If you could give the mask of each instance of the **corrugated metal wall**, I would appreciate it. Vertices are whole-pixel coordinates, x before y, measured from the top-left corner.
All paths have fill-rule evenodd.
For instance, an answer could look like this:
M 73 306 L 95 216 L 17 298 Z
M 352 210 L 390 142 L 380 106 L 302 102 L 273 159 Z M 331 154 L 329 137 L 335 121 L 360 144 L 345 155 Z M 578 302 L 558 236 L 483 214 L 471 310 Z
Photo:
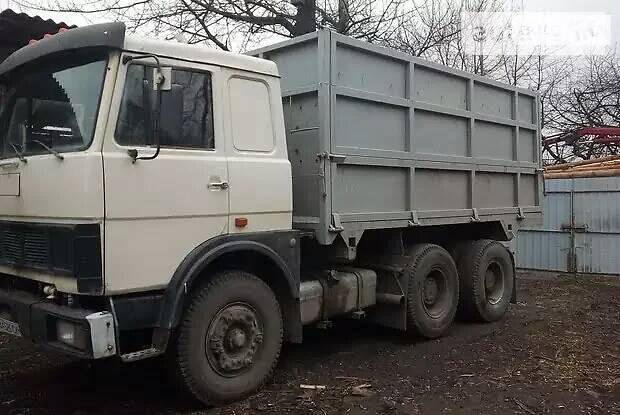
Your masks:
M 517 243 L 517 264 L 519 268 L 582 273 L 613 274 L 620 275 L 620 177 L 602 178 L 555 179 L 546 181 L 546 196 L 544 200 L 544 224 L 537 228 L 525 228 L 519 231 Z
M 61 28 L 72 28 L 76 26 L 70 26 L 63 22 L 56 23 L 50 19 L 45 20 L 39 16 L 30 16 L 24 13 L 20 13 L 10 9 L 0 10 L 0 63 L 12 53 L 21 47 L 26 46 L 31 39 L 40 39 L 47 33 L 56 33 Z

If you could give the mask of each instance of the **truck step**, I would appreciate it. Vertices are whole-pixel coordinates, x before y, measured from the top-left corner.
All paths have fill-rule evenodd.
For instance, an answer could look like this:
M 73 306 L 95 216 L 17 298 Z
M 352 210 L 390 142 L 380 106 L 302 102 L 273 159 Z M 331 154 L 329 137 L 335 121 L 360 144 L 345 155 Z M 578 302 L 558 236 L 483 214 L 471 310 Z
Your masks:
M 147 349 L 134 352 L 121 355 L 122 362 L 133 362 L 149 358 L 154 357 L 163 353 L 162 351 L 156 348 L 151 348 Z

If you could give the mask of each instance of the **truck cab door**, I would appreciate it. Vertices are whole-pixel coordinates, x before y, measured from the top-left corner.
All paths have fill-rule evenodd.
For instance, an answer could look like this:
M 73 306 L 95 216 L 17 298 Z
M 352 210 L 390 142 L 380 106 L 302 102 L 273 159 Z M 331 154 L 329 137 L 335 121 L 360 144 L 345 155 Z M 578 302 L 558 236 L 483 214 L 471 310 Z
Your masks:
M 161 151 L 153 160 L 134 160 L 127 153 L 136 149 L 139 156 L 152 156 L 155 152 L 154 141 L 149 138 L 152 113 L 148 109 L 153 106 L 153 70 L 156 62 L 151 58 L 141 58 L 120 65 L 111 107 L 103 152 L 105 199 L 105 279 L 107 294 L 165 287 L 179 265 L 190 252 L 204 241 L 228 232 L 229 199 L 228 194 L 228 171 L 222 129 L 220 68 L 196 64 L 183 64 L 160 57 L 161 66 L 172 67 L 172 87 L 182 89 L 180 126 L 166 125 L 165 115 L 160 126 Z M 162 103 L 166 98 L 166 91 L 162 91 Z
M 230 216 L 229 227 L 230 233 L 250 233 L 292 229 L 292 184 L 291 165 L 288 159 L 279 79 L 275 77 L 250 73 L 232 69 L 222 69 L 227 76 L 225 91 L 229 111 L 226 118 L 227 152 L 230 181 Z

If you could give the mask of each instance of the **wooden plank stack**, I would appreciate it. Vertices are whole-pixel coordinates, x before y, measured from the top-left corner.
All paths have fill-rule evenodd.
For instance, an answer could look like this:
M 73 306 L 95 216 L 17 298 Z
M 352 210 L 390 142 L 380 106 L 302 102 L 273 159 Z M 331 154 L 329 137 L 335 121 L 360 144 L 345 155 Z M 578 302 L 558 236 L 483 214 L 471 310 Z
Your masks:
M 577 178 L 602 177 L 620 176 L 620 155 L 614 155 L 601 158 L 595 159 L 572 162 L 559 165 L 549 166 L 545 168 L 545 179 Z

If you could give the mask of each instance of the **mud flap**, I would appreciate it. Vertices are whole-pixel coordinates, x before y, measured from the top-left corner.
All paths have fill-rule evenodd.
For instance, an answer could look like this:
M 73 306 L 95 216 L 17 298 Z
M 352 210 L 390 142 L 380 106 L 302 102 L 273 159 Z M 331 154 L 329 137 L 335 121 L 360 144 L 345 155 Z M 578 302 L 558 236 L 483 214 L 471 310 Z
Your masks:
M 368 311 L 368 319 L 378 325 L 404 331 L 407 329 L 407 319 L 406 288 L 408 285 L 408 277 L 405 271 L 405 267 L 409 258 L 399 255 L 383 255 L 379 261 L 366 265 L 377 273 L 377 297 L 380 298 L 382 294 L 387 297 L 396 298 L 400 297 L 404 300 L 399 302 L 395 301 L 386 302 L 377 300 L 377 306 Z
M 509 250 L 512 261 L 513 267 L 513 290 L 512 295 L 510 301 L 510 303 L 515 304 L 517 303 L 517 284 L 518 280 L 517 276 L 516 263 L 515 258 L 513 252 Z

